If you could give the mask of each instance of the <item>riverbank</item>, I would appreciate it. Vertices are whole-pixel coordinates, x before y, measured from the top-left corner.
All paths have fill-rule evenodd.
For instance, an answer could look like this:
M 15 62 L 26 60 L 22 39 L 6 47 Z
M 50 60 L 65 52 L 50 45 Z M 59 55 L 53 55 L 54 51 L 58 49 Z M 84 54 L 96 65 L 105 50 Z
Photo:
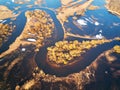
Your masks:
M 116 15 L 120 16 L 120 8 L 119 10 L 120 6 L 120 0 L 118 0 L 116 3 L 116 0 L 106 0 L 107 4 L 106 7 L 108 11 Z

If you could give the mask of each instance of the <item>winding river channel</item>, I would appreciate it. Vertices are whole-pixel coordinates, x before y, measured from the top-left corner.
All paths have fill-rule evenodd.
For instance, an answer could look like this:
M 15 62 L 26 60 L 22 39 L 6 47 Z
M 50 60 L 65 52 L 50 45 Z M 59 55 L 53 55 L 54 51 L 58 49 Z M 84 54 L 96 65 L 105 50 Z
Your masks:
M 83 20 L 85 21 L 87 25 L 82 26 L 82 30 L 81 30 L 73 24 L 73 21 L 76 22 L 78 21 L 75 21 L 71 18 L 69 18 L 69 22 L 66 24 L 67 28 L 71 28 L 72 30 L 71 32 L 75 34 L 78 33 L 76 34 L 84 35 L 88 35 L 94 37 L 101 35 L 102 36 L 108 39 L 112 39 L 116 37 L 119 37 L 120 35 L 119 36 L 120 30 L 119 31 L 120 26 L 120 22 L 119 24 L 120 18 L 115 15 L 112 14 L 108 12 L 104 6 L 105 4 L 105 0 L 100 0 L 99 2 L 96 0 L 94 0 L 93 5 L 96 5 L 100 7 L 101 8 L 96 10 L 90 11 L 92 10 L 87 10 L 87 11 L 84 16 L 79 17 L 77 20 Z M 10 44 L 12 44 L 15 40 L 21 33 L 24 28 L 26 21 L 25 12 L 28 10 L 40 9 L 46 11 L 52 18 L 54 22 L 55 26 L 58 31 L 60 31 L 58 38 L 62 39 L 63 34 L 61 34 L 62 28 L 60 23 L 56 17 L 56 16 L 55 12 L 49 9 L 50 8 L 55 8 L 60 6 L 59 1 L 57 0 L 57 1 L 53 3 L 53 1 L 47 2 L 47 8 L 43 7 L 44 8 L 40 8 L 35 6 L 35 8 L 27 8 L 23 5 L 21 9 L 22 12 L 21 13 L 16 19 L 17 20 L 13 21 L 13 24 L 16 25 L 16 28 L 12 34 L 13 35 L 9 37 L 8 41 L 4 43 L 0 49 L 0 53 L 4 52 L 5 51 L 9 48 Z M 10 7 L 12 9 L 17 5 L 11 2 L 9 2 L 8 7 Z M 5 19 L 8 20 L 4 23 L 8 23 L 12 20 L 8 19 Z M 95 18 L 97 25 L 95 25 L 93 17 Z M 0 3 L 3 4 L 7 1 L 3 1 L 1 2 Z M 17 12 L 16 10 L 15 14 Z
M 107 87 L 111 85 L 109 81 L 115 80 L 112 78 L 111 61 L 110 64 L 108 59 L 110 56 L 110 59 L 114 57 L 115 54 L 118 58 L 114 58 L 115 62 L 114 66 L 118 68 L 119 66 L 120 61 L 119 57 L 120 57 L 118 53 L 113 52 L 113 46 L 120 45 L 120 32 L 120 17 L 117 16 L 109 12 L 108 11 L 105 7 L 105 0 L 94 0 L 92 4 L 93 5 L 98 6 L 99 8 L 95 10 L 86 10 L 85 14 L 82 16 L 77 15 L 68 17 L 68 21 L 61 25 L 61 23 L 57 18 L 58 12 L 57 14 L 58 8 L 62 6 L 60 0 L 42 0 L 45 1 L 41 6 L 33 4 L 35 0 L 31 0 L 29 4 L 17 4 L 13 2 L 15 0 L 1 0 L 0 5 L 4 5 L 8 7 L 10 9 L 16 14 L 16 13 L 21 12 L 20 13 L 16 18 L 15 20 L 8 18 L 10 19 L 5 19 L 4 25 L 5 24 L 10 24 L 12 21 L 12 25 L 16 26 L 15 30 L 13 30 L 12 35 L 8 37 L 8 40 L 1 45 L 0 50 L 0 71 L 1 69 L 0 76 L 0 80 L 3 81 L 3 85 L 4 85 L 4 81 L 12 86 L 9 87 L 16 89 L 15 88 L 19 85 L 21 86 L 27 83 L 33 79 L 35 85 L 39 84 L 43 89 L 40 89 L 43 90 L 50 90 L 46 86 L 55 86 L 59 83 L 62 83 L 62 81 L 59 82 L 59 80 L 65 80 L 65 84 L 64 81 L 63 84 L 69 85 L 74 87 L 74 83 L 79 86 L 82 80 L 79 80 L 78 77 L 83 79 L 84 82 L 86 82 L 84 78 L 84 73 L 87 77 L 87 78 L 91 79 L 91 76 L 89 76 L 89 72 L 92 73 L 92 72 L 89 68 L 93 69 L 93 68 L 91 68 L 94 62 L 98 60 L 97 64 L 100 64 L 100 71 L 97 65 L 94 69 L 97 67 L 96 71 L 92 70 L 95 71 L 94 79 L 95 78 L 95 85 L 91 86 L 94 82 L 89 85 L 87 90 L 104 90 L 100 88 L 106 86 Z M 25 12 L 27 11 L 31 11 L 36 10 L 36 9 L 45 11 L 50 16 L 54 23 L 54 29 L 52 34 L 51 37 L 44 40 L 44 45 L 37 48 L 37 51 L 36 49 L 35 40 L 26 44 L 21 45 L 21 43 L 18 44 L 17 48 L 11 50 L 11 49 L 10 45 L 15 44 L 16 41 L 19 36 L 25 35 L 21 33 L 26 29 L 27 19 L 25 16 Z M 80 50 L 84 50 L 84 52 L 80 54 L 82 55 L 76 57 L 66 64 L 56 64 L 49 60 L 48 56 L 48 52 L 47 48 L 51 46 L 55 46 L 56 44 L 55 43 L 59 41 L 65 41 L 63 40 L 71 41 L 75 40 L 79 41 L 82 46 L 83 44 L 83 47 L 78 47 L 80 48 L 84 48 Z M 89 42 L 93 40 L 97 40 L 96 41 L 102 40 L 99 44 L 97 43 L 93 49 L 91 45 L 89 49 L 85 47 L 90 44 Z M 82 36 L 82 38 L 80 37 L 74 37 L 77 35 Z M 104 54 L 107 53 L 112 55 L 108 55 L 108 57 Z M 88 40 L 88 44 L 84 45 L 86 41 Z M 90 87 L 97 87 L 97 89 L 93 89 Z M 15 7 L 19 7 L 19 9 L 15 10 Z M 26 39 L 22 41 L 28 42 L 28 40 Z M 32 7 L 26 6 L 28 5 L 33 5 Z M 108 51 L 112 51 L 112 54 L 108 52 Z M 116 61 L 118 63 L 118 67 L 116 65 Z M 66 82 L 69 82 L 69 79 L 71 82 L 67 84 Z M 87 70 L 88 69 L 87 73 L 83 70 Z M 86 36 L 88 36 L 88 38 L 83 38 Z M 96 75 L 96 72 L 99 74 L 100 75 Z M 65 89 L 68 90 L 74 90 L 72 89 Z M 97 78 L 101 79 L 97 81 Z M 109 89 L 103 89 L 106 90 L 111 90 Z M 36 35 L 34 35 L 30 37 L 30 38 L 34 36 Z M 103 81 L 105 83 L 100 83 Z M 36 83 L 36 82 L 40 82 L 41 83 Z M 60 90 L 61 90 L 61 86 L 60 85 Z M 74 89 L 77 90 L 81 90 L 79 89 Z M 84 1 L 88 1 L 90 0 L 86 0 Z M 70 34 L 72 35 L 74 36 L 70 36 Z M 106 40 L 105 44 L 104 41 L 105 40 Z M 45 87 L 48 89 L 44 89 Z M 80 73 L 82 72 L 83 74 Z
M 27 8 L 23 11 L 22 12 L 16 19 L 16 20 L 12 23 L 16 25 L 16 27 L 14 31 L 10 37 L 9 37 L 8 41 L 4 43 L 0 49 L 0 53 L 1 53 L 7 50 L 8 48 L 9 50 L 9 47 L 21 33 L 24 29 L 24 28 L 26 21 L 25 12 L 29 10 L 33 10 L 38 9 L 42 10 L 46 12 L 50 15 L 53 20 L 55 25 L 55 29 L 57 30 L 57 36 L 56 34 L 57 38 L 56 36 L 57 40 L 57 41 L 62 40 L 63 40 L 63 32 L 62 27 L 60 23 L 56 17 L 55 13 L 51 10 L 47 8 L 43 8 L 36 7 L 32 8 Z

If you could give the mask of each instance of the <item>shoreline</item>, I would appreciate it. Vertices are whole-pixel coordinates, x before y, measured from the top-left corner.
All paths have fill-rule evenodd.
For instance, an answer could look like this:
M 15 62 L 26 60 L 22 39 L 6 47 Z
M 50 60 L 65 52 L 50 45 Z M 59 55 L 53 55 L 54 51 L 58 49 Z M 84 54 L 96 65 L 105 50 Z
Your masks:
M 118 12 L 111 9 L 107 6 L 106 5 L 107 10 L 111 13 L 118 16 L 119 17 L 120 17 L 120 13 L 118 13 Z
M 111 1 L 111 0 L 106 0 L 106 6 L 105 6 L 107 10 L 113 14 L 118 16 L 120 16 L 120 12 L 116 11 L 118 9 L 114 10 L 116 5 L 116 8 L 119 8 L 118 4 L 120 2 L 120 0 L 118 1 L 118 3 L 115 3 L 114 1 Z M 111 5 L 111 3 L 113 4 Z M 111 9 L 111 8 L 113 8 Z M 113 5 L 113 6 L 112 6 Z
M 56 16 L 57 18 L 60 22 L 62 26 L 64 34 L 64 39 L 67 37 L 66 30 L 64 26 L 64 23 L 67 22 L 68 18 L 68 17 L 73 16 L 74 16 L 74 13 L 76 13 L 76 15 L 83 15 L 86 10 L 91 4 L 93 1 L 94 0 L 89 0 L 83 3 L 84 4 L 76 5 L 78 4 L 77 1 L 72 3 L 71 4 L 71 5 L 75 3 L 76 3 L 76 4 L 70 7 L 69 8 L 69 4 L 64 7 L 58 8 L 57 11 L 57 15 Z M 81 2 L 81 0 L 78 1 Z M 67 10 L 67 14 L 66 12 Z M 81 37 L 81 36 L 80 35 L 80 37 Z

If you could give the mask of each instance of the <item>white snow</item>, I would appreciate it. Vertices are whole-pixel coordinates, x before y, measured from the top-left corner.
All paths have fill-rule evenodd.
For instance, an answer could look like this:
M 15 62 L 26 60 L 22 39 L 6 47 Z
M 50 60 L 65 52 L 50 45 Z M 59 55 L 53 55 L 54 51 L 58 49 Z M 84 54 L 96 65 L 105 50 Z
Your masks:
M 97 34 L 96 37 L 98 39 L 102 39 L 103 38 L 102 34 Z
M 27 40 L 31 42 L 35 42 L 37 40 L 30 38 L 28 39 Z
M 83 20 L 84 19 L 80 19 L 76 21 L 79 23 L 79 24 L 85 26 L 83 25 L 87 25 L 87 21 Z
M 27 33 L 30 35 L 32 33 Z
M 99 24 L 99 22 L 95 21 L 94 25 L 95 24 L 97 27 Z
M 24 48 L 21 49 L 23 52 L 27 50 Z
M 77 22 L 80 23 L 78 22 L 82 23 L 80 24 L 87 25 L 87 22 L 91 22 L 89 23 L 93 24 L 97 26 L 101 24 L 97 21 L 96 21 L 89 17 L 90 18 L 83 18 L 86 20 L 81 19 Z

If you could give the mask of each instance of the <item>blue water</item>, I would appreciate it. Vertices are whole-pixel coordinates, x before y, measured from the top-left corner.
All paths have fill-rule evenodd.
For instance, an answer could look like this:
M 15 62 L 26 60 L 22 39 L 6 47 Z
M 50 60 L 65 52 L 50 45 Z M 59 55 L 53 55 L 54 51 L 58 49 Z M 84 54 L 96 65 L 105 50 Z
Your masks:
M 117 16 L 107 11 L 105 7 L 105 0 L 93 0 L 95 1 L 91 4 L 101 7 L 99 9 L 95 10 L 88 10 L 86 11 L 84 16 L 82 16 L 78 17 L 78 20 L 80 19 L 84 20 L 88 19 L 92 20 L 90 19 L 94 20 L 91 18 L 94 17 L 99 24 L 99 25 L 96 26 L 95 24 L 88 21 L 87 20 L 87 24 L 86 26 L 82 26 L 82 30 L 81 30 L 73 24 L 73 20 L 71 16 L 69 19 L 69 21 L 67 24 L 66 22 L 67 28 L 72 28 L 72 31 L 71 32 L 75 34 L 85 35 L 89 35 L 90 36 L 95 37 L 96 35 L 101 33 L 102 35 L 103 36 L 108 39 L 112 39 L 116 37 L 120 37 L 120 17 Z M 114 23 L 119 25 L 115 26 L 114 26 Z M 77 21 L 77 20 L 75 21 L 76 23 Z M 103 32 L 100 32 L 101 31 Z
M 60 0 L 45 0 L 46 4 L 47 7 L 52 8 L 58 8 L 62 5 L 61 4 Z

